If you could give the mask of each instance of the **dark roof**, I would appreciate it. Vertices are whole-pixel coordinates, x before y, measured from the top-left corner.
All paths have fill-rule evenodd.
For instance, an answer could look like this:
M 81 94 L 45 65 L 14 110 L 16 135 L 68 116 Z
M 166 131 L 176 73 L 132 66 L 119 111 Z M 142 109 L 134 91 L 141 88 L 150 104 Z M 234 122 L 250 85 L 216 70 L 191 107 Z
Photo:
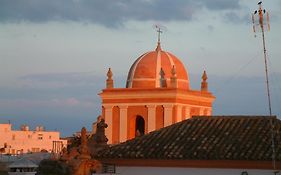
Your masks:
M 196 160 L 243 160 L 270 161 L 272 158 L 272 149 L 271 120 L 275 127 L 274 132 L 276 155 L 276 160 L 281 160 L 281 140 L 280 136 L 281 126 L 281 121 L 274 116 L 213 116 L 211 117 L 195 117 L 152 132 L 143 136 L 112 146 L 98 153 L 97 158 L 100 159 L 159 159 Z
M 22 159 L 19 159 L 14 162 L 7 167 L 12 168 L 37 168 L 38 166 L 38 165 L 34 163 L 30 160 L 24 158 L 20 158 Z

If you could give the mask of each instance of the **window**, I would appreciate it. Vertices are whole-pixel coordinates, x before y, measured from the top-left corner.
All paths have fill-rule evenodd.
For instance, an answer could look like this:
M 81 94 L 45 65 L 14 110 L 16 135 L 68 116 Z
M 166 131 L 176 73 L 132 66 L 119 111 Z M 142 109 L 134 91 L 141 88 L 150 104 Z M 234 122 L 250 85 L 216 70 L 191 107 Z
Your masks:
M 53 138 L 51 137 L 53 136 L 49 135 L 49 139 Z
M 17 150 L 16 153 L 17 155 L 22 154 L 23 154 L 23 149 L 19 150 Z
M 136 129 L 135 134 L 136 138 L 137 136 L 141 136 L 144 135 L 145 131 L 145 121 L 142 116 L 137 116 L 136 119 L 135 127 Z
M 40 149 L 38 148 L 32 148 L 32 150 L 30 151 L 35 152 L 40 152 Z
M 38 134 L 38 140 L 43 140 L 43 134 Z
M 12 140 L 15 140 L 15 135 L 13 134 L 12 136 Z
M 28 135 L 28 139 L 31 139 L 33 137 L 30 135 Z

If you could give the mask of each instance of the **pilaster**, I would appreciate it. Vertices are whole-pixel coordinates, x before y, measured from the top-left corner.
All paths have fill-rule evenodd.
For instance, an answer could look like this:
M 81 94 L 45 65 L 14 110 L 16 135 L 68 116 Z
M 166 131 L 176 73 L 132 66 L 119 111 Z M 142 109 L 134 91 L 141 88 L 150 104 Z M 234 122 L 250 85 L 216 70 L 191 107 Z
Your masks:
M 176 107 L 177 113 L 176 111 L 177 115 L 176 118 L 176 122 L 178 122 L 182 121 L 182 105 L 177 105 Z
M 148 110 L 148 132 L 154 131 L 156 128 L 156 105 L 146 105 L 146 106 Z
M 212 115 L 212 108 L 209 108 L 207 111 L 207 115 L 210 116 Z
M 112 134 L 113 129 L 112 131 L 113 118 L 113 114 L 112 109 L 113 109 L 113 105 L 103 105 L 103 106 L 105 110 L 105 122 L 108 126 L 105 130 L 105 134 L 108 139 L 108 144 L 112 144 L 112 138 L 113 132 Z
M 199 116 L 203 116 L 204 114 L 204 109 L 205 108 L 201 107 L 199 109 Z
M 118 141 L 122 142 L 126 141 L 128 138 L 127 133 L 128 127 L 128 123 L 127 119 L 128 121 L 127 112 L 128 106 L 119 106 L 120 116 L 120 125 L 119 129 L 120 128 L 119 138 L 120 140 Z
M 164 109 L 164 127 L 168 126 L 172 124 L 173 110 L 173 105 L 171 104 L 165 104 L 167 105 L 163 105 Z
M 187 119 L 191 118 L 190 113 L 190 107 L 189 106 L 185 106 L 185 116 L 184 114 L 185 119 Z

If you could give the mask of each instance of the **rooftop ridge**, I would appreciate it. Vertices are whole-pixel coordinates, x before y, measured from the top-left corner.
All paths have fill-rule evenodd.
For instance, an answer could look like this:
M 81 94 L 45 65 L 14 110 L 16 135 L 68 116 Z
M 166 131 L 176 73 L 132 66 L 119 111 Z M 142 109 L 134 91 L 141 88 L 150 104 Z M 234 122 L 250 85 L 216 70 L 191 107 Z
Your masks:
M 208 118 L 206 119 L 217 118 L 237 118 L 235 119 L 240 118 L 272 118 L 277 119 L 277 116 L 275 115 L 269 116 L 271 115 L 215 115 L 211 116 L 194 116 L 190 119 L 195 118 L 206 118 L 204 119 Z

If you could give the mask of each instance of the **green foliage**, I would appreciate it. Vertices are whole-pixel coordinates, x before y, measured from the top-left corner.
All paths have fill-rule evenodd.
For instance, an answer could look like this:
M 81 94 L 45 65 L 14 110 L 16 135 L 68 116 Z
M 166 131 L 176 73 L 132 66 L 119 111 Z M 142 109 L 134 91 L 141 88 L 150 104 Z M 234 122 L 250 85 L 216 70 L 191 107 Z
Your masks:
M 67 150 L 69 151 L 72 149 L 70 148 L 79 147 L 80 144 L 81 146 L 81 137 L 79 136 L 73 136 L 69 141 L 70 144 L 68 145 Z
M 0 162 L 0 175 L 8 175 L 7 168 L 6 164 L 2 162 Z
M 70 171 L 69 167 L 65 164 L 64 163 L 57 160 L 54 160 L 46 159 L 41 161 L 38 170 L 38 175 L 67 175 L 71 174 Z

